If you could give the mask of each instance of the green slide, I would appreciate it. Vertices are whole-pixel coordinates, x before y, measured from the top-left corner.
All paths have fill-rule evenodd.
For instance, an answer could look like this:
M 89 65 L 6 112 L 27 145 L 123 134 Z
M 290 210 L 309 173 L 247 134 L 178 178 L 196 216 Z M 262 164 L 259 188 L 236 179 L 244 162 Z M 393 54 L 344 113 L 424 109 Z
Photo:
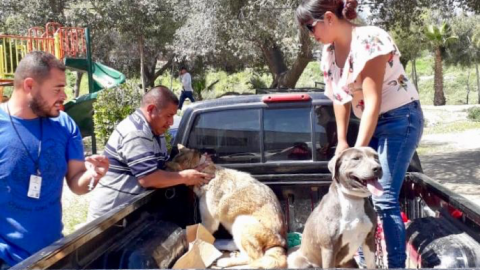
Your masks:
M 93 125 L 93 103 L 96 99 L 99 92 L 103 89 L 114 87 L 125 82 L 125 75 L 118 71 L 102 64 L 94 62 L 92 65 L 93 89 L 90 89 L 90 93 L 79 97 L 65 104 L 65 112 L 71 117 L 72 117 L 79 127 L 83 137 L 92 136 L 94 132 Z M 87 59 L 67 58 L 65 60 L 65 65 L 70 69 L 83 72 L 88 73 L 88 64 Z

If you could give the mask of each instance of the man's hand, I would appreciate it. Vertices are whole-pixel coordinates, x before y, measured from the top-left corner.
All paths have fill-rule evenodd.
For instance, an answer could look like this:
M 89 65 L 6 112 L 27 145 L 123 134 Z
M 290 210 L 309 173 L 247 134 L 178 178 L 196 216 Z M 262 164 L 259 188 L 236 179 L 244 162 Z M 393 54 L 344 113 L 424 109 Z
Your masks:
M 200 172 L 194 169 L 190 169 L 188 170 L 184 170 L 179 172 L 179 173 L 184 180 L 184 184 L 188 186 L 192 186 L 208 184 L 211 179 L 213 179 L 214 176 Z
M 109 160 L 105 156 L 99 155 L 94 155 L 85 158 L 85 162 L 78 160 L 70 160 L 68 164 L 68 169 L 66 177 L 69 188 L 76 194 L 79 195 L 87 193 L 90 189 L 94 187 L 98 182 L 107 172 L 109 167 Z
M 93 155 L 85 158 L 85 165 L 92 178 L 94 179 L 94 185 L 96 185 L 101 178 L 107 173 L 109 166 L 109 161 L 107 157 L 102 155 Z

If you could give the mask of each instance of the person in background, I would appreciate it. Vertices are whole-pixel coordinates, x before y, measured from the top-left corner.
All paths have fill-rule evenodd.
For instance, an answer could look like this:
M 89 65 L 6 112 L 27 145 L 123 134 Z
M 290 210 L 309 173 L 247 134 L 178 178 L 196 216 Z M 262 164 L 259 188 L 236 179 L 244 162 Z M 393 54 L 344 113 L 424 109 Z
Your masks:
M 181 67 L 180 70 L 180 76 L 183 88 L 181 92 L 178 108 L 180 110 L 182 109 L 184 101 L 188 98 L 191 102 L 195 102 L 195 100 L 193 94 L 192 81 L 190 73 L 187 71 L 186 67 Z

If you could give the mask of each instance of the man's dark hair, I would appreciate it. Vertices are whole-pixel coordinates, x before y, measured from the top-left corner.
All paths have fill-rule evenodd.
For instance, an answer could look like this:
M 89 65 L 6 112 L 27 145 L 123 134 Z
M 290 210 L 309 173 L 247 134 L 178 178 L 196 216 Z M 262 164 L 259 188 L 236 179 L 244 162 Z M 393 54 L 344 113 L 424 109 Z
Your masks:
M 181 66 L 179 70 L 181 71 L 182 70 L 188 71 L 188 70 L 185 66 Z
M 52 69 L 57 69 L 61 71 L 65 71 L 66 69 L 65 65 L 53 55 L 49 53 L 41 51 L 34 51 L 25 55 L 19 63 L 16 69 L 14 79 L 14 84 L 15 88 L 23 83 L 23 80 L 29 77 L 40 83 L 49 78 Z
M 154 87 L 145 94 L 142 99 L 141 106 L 142 108 L 146 108 L 149 105 L 154 104 L 159 110 L 166 108 L 169 104 L 174 103 L 172 104 L 179 105 L 179 101 L 176 95 L 170 90 L 165 86 L 161 85 L 159 85 Z

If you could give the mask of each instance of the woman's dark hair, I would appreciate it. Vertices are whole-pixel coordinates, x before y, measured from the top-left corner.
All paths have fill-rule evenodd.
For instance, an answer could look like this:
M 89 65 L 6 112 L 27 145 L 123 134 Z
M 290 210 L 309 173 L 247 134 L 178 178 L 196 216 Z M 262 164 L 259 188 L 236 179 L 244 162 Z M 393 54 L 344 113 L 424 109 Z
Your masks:
M 335 14 L 340 19 L 352 20 L 356 18 L 357 14 L 356 9 L 359 3 L 355 0 L 303 0 L 299 7 L 297 8 L 296 13 L 296 18 L 298 23 L 302 26 L 313 20 L 322 20 L 326 12 L 329 11 Z

